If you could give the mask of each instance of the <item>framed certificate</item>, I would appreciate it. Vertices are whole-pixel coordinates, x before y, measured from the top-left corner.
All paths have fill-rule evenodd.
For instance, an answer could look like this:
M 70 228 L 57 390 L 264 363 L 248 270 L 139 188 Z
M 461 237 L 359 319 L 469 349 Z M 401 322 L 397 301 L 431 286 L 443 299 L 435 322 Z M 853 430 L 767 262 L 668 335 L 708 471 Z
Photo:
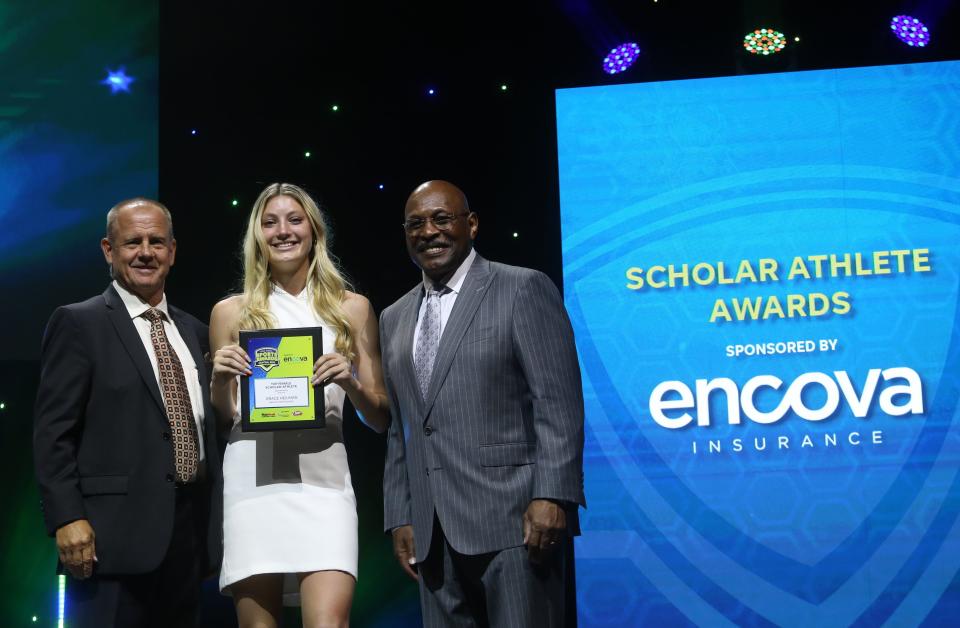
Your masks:
M 318 327 L 247 331 L 242 329 L 239 333 L 240 346 L 250 355 L 252 375 L 240 378 L 241 427 L 243 431 L 269 431 L 289 429 L 325 428 L 325 408 L 323 388 L 310 385 L 314 364 L 322 352 L 322 329 Z

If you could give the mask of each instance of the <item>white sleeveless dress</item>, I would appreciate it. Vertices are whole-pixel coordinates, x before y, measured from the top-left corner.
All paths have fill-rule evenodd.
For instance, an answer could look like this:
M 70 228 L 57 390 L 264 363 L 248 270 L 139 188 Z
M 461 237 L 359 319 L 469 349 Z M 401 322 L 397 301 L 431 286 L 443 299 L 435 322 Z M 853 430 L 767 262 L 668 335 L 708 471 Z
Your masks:
M 358 551 L 358 524 L 355 499 L 342 433 L 342 411 L 345 392 L 336 384 L 324 386 L 326 409 L 326 427 L 322 429 L 251 433 L 243 433 L 236 418 L 224 456 L 224 554 L 219 583 L 221 591 L 236 582 L 255 574 L 284 573 L 284 605 L 299 605 L 299 586 L 295 573 L 337 569 L 357 577 Z M 294 297 L 275 287 L 268 301 L 279 328 L 323 327 L 323 353 L 335 352 L 333 330 L 313 312 L 307 290 Z

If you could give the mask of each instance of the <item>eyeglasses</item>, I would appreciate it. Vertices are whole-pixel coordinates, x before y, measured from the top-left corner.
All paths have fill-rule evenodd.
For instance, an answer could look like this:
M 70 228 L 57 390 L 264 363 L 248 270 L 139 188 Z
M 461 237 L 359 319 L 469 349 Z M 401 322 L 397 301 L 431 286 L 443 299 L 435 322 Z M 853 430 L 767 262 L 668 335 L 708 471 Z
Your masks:
M 450 229 L 454 221 L 460 217 L 468 216 L 470 212 L 456 214 L 439 214 L 432 217 L 422 218 L 411 218 L 402 223 L 404 230 L 409 234 L 417 233 L 426 226 L 429 221 L 437 230 L 446 231 Z

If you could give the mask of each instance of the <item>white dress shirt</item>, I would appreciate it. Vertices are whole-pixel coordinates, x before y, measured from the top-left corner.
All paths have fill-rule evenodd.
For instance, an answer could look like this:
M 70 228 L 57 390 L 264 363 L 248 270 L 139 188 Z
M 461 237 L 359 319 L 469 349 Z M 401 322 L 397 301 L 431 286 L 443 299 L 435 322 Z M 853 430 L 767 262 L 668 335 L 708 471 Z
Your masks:
M 465 278 L 476 256 L 475 248 L 471 251 L 452 276 L 450 280 L 444 284 L 447 289 L 440 296 L 440 335 L 441 339 L 445 327 Z M 421 323 L 426 307 L 427 299 L 423 297 L 419 310 L 413 343 L 412 352 L 415 356 Z M 424 272 L 423 281 L 425 293 L 433 287 L 433 282 Z
M 189 350 L 169 315 L 165 293 L 160 303 L 154 308 L 163 313 L 163 325 L 169 342 L 180 361 L 184 374 L 199 438 L 198 447 L 199 461 L 205 460 L 204 449 L 203 420 L 204 414 L 198 369 Z M 126 289 L 115 280 L 112 284 L 121 298 L 129 314 L 140 337 L 150 361 L 159 387 L 158 363 L 150 335 L 151 323 L 142 316 L 151 306 Z

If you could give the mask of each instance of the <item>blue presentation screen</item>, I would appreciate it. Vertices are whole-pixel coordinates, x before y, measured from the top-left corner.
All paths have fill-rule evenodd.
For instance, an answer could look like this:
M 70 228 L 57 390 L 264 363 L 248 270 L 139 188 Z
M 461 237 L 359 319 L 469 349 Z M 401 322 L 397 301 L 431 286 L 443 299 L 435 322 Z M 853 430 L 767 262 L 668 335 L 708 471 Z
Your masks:
M 960 62 L 946 62 L 569 89 L 556 92 L 565 297 L 575 331 L 582 368 L 587 417 L 585 477 L 588 504 L 577 546 L 578 611 L 582 625 L 796 626 L 954 624 L 960 613 L 960 458 L 958 296 L 960 269 Z

